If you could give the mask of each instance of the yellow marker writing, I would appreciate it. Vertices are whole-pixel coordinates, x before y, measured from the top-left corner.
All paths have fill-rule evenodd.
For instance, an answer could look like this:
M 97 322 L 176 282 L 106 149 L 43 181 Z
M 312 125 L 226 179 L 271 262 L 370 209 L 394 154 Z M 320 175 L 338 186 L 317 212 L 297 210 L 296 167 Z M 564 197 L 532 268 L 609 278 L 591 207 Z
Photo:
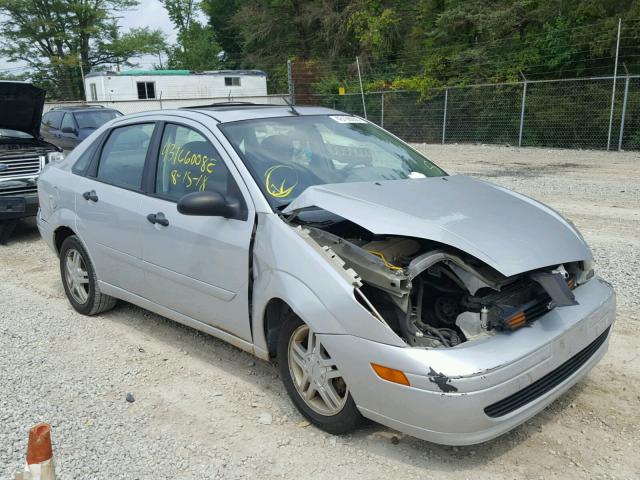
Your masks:
M 284 198 L 290 195 L 298 183 L 297 176 L 292 168 L 284 165 L 276 165 L 269 168 L 265 173 L 265 184 L 266 190 L 273 198 Z M 286 186 L 289 179 L 285 176 L 279 185 L 273 182 L 272 178 L 275 172 L 282 169 L 287 170 L 291 170 L 296 178 L 294 185 Z

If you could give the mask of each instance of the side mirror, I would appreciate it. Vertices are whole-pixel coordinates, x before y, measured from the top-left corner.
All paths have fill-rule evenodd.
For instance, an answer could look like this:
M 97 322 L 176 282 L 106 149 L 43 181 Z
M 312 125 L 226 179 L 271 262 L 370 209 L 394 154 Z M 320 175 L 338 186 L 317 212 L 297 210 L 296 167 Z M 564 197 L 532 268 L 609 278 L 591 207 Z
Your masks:
M 217 192 L 207 191 L 202 192 L 197 192 L 188 194 L 181 198 L 177 205 L 178 212 L 185 215 L 202 216 L 217 216 L 227 218 L 241 218 L 241 205 L 239 201 L 233 198 L 227 199 Z
M 75 134 L 78 132 L 73 128 L 69 127 L 66 127 L 62 128 L 62 130 L 63 133 Z

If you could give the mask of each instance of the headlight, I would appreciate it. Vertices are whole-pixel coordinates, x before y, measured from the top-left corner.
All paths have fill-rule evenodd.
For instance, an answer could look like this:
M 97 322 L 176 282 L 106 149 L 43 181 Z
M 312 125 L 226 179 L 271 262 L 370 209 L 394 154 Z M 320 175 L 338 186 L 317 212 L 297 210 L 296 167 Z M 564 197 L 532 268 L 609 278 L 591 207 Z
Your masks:
M 46 156 L 46 164 L 51 163 L 57 162 L 61 162 L 65 157 L 63 153 L 59 152 L 48 152 Z
M 582 271 L 580 277 L 578 280 L 578 284 L 582 284 L 589 280 L 595 275 L 594 268 L 594 264 L 593 260 L 586 260 L 581 262 L 582 264 Z

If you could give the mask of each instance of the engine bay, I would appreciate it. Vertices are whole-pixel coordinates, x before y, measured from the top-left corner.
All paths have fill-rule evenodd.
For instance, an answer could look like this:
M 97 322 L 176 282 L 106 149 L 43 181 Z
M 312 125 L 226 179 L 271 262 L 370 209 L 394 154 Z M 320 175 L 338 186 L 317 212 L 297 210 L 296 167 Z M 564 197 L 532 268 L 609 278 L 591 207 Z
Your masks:
M 494 269 L 464 252 L 440 243 L 428 240 L 404 237 L 374 235 L 350 221 L 343 220 L 324 224 L 300 222 L 295 226 L 306 236 L 330 254 L 339 257 L 344 269 L 351 269 L 358 277 L 355 292 L 356 299 L 375 317 L 384 322 L 410 346 L 428 348 L 449 348 L 503 331 L 511 331 L 524 327 L 554 308 L 577 304 L 571 290 L 593 276 L 590 262 L 573 262 L 506 277 Z

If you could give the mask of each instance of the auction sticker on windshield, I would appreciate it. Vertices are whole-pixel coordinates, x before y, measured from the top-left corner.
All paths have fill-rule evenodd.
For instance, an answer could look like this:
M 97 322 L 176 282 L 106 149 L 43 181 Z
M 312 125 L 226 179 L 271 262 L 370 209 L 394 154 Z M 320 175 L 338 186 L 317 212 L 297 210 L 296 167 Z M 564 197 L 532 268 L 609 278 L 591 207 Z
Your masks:
M 366 121 L 360 118 L 354 116 L 338 115 L 333 115 L 329 117 L 339 123 L 347 124 L 352 123 L 367 123 Z

